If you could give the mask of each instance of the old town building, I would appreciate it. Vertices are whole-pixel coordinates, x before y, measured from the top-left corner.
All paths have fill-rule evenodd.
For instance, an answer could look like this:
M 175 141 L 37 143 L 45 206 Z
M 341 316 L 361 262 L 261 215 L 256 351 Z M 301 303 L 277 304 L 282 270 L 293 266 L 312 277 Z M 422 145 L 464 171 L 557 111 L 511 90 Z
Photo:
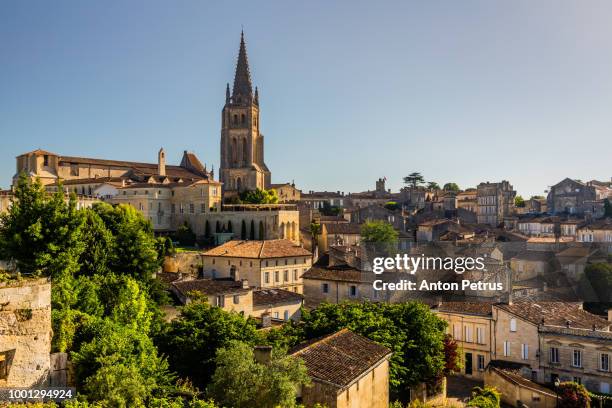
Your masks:
M 503 218 L 514 213 L 516 192 L 507 180 L 497 183 L 480 183 L 477 187 L 477 223 L 493 226 L 497 226 L 503 222 Z
M 592 181 L 585 183 L 581 181 L 566 178 L 550 188 L 547 198 L 547 204 L 548 212 L 555 214 L 563 213 L 580 215 L 587 214 L 595 216 L 600 214 L 596 214 L 601 207 L 604 199 L 612 197 L 612 189 L 609 183 L 596 181 Z
M 229 241 L 202 254 L 203 272 L 205 276 L 213 278 L 230 278 L 234 280 L 246 279 L 252 285 L 258 288 L 265 289 L 279 288 L 298 293 L 303 293 L 303 284 L 302 275 L 311 267 L 313 254 L 289 240 L 280 240 L 252 241 L 235 240 Z
M 271 174 L 264 161 L 264 136 L 260 132 L 260 118 L 258 88 L 253 91 L 244 37 L 242 33 L 233 86 L 231 94 L 229 84 L 227 84 L 225 104 L 222 115 L 220 154 L 220 180 L 224 185 L 225 192 L 239 192 L 244 190 L 267 189 L 271 183 Z

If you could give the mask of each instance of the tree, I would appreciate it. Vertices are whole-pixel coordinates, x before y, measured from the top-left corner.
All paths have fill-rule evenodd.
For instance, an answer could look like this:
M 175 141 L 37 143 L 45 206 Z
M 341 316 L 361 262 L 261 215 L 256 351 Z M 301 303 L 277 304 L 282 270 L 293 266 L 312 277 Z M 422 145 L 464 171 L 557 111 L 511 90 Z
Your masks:
M 443 189 L 445 191 L 456 192 L 456 193 L 460 191 L 460 189 L 458 185 L 455 183 L 452 182 L 444 184 Z
M 209 220 L 206 220 L 205 223 L 205 235 L 204 233 L 205 238 L 209 239 L 211 236 L 211 229 Z
M 196 236 L 191 227 L 186 220 L 181 226 L 179 226 L 176 232 L 176 238 L 179 243 L 184 246 L 193 246 L 196 241 Z
M 318 244 L 318 237 L 321 233 L 322 228 L 320 224 L 315 222 L 311 222 L 309 229 L 311 236 L 312 241 L 311 243 L 311 247 L 313 252 L 313 254 Z
M 383 221 L 368 221 L 361 226 L 361 237 L 364 242 L 373 243 L 396 244 L 398 240 L 399 235 L 392 225 Z
M 400 209 L 401 207 L 397 202 L 393 201 L 388 201 L 390 202 L 385 203 L 384 208 L 393 211 Z
M 162 333 L 157 336 L 157 343 L 160 351 L 169 356 L 170 367 L 182 377 L 189 377 L 197 387 L 204 388 L 209 383 L 216 367 L 215 360 L 216 351 L 225 346 L 232 340 L 237 340 L 250 344 L 255 344 L 258 337 L 255 322 L 236 313 L 231 313 L 202 301 L 195 301 L 181 308 L 181 318 L 173 320 Z
M 39 179 L 30 182 L 22 172 L 19 177 L 13 195 L 12 204 L 8 211 L 0 215 L 0 254 L 5 260 L 14 261 L 21 274 L 57 277 L 64 275 L 71 275 L 79 270 L 79 258 L 85 247 L 83 242 L 81 229 L 84 219 L 76 207 L 76 198 L 72 193 L 67 203 L 60 183 L 57 192 L 51 195 L 47 194 Z
M 278 196 L 276 190 L 272 189 L 268 190 L 262 189 L 257 188 L 256 190 L 247 190 L 240 193 L 240 202 L 247 204 L 274 204 L 278 203 Z
M 245 220 L 243 219 L 241 223 L 241 240 L 246 240 L 247 238 L 247 229 Z
M 559 397 L 559 408 L 590 408 L 591 404 L 591 400 L 587 389 L 581 384 L 573 382 L 564 382 L 559 385 L 557 390 Z
M 251 220 L 250 226 L 249 239 L 251 240 L 255 240 L 255 225 L 254 220 Z
M 215 361 L 217 367 L 208 388 L 209 394 L 222 405 L 237 408 L 269 408 L 282 407 L 291 408 L 296 406 L 296 386 L 306 385 L 310 382 L 305 365 L 301 359 L 295 358 L 274 350 L 268 363 L 256 362 L 252 346 L 238 341 L 231 341 L 227 346 L 218 350 Z
M 323 207 L 319 209 L 319 210 L 322 215 L 329 216 L 337 216 L 341 213 L 342 209 L 338 206 L 332 206 L 328 201 L 324 201 L 323 203 Z
M 612 264 L 603 262 L 602 263 L 590 264 L 585 267 L 583 276 L 582 276 L 580 285 L 583 297 L 591 301 L 603 302 L 605 303 L 612 302 Z
M 517 195 L 515 198 L 515 206 L 520 208 L 524 208 L 526 204 L 525 205 L 525 201 L 521 195 Z
M 612 204 L 608 198 L 604 199 L 604 217 L 612 217 Z
M 452 338 L 452 336 L 447 334 L 444 339 L 445 366 L 444 371 L 444 375 L 448 376 L 456 372 L 460 372 L 461 369 L 460 364 L 459 353 L 458 348 L 458 344 L 456 340 Z
M 425 183 L 424 177 L 418 172 L 414 172 L 403 178 L 404 183 L 408 185 L 414 189 L 421 185 Z
M 231 220 L 229 220 L 228 223 L 228 228 L 227 230 L 229 233 L 233 233 L 233 226 Z
M 108 272 L 110 264 L 114 261 L 113 259 L 115 252 L 114 250 L 116 243 L 113 235 L 99 215 L 91 209 L 83 209 L 84 217 L 84 222 L 82 232 L 82 237 L 85 248 L 81 254 L 79 260 L 80 267 L 79 274 L 84 274 L 90 276 L 97 274 L 104 274 Z
M 427 183 L 427 189 L 430 190 L 434 191 L 435 190 L 440 190 L 440 187 L 438 183 L 432 181 Z

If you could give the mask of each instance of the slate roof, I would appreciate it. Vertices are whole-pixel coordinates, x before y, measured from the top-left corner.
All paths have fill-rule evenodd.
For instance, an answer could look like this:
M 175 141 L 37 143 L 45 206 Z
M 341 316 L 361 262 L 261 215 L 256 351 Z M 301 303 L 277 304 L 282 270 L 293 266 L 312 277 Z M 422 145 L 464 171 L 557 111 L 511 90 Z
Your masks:
M 597 329 L 604 329 L 609 327 L 611 323 L 604 319 L 598 316 L 583 310 L 578 303 L 564 302 L 536 302 L 521 301 L 510 304 L 500 304 L 495 306 L 536 325 L 541 324 L 548 326 L 552 326 L 567 327 L 568 321 L 571 328 L 592 329 L 594 325 Z
M 256 259 L 277 258 L 295 256 L 305 256 L 310 257 L 312 253 L 289 240 L 280 239 L 274 240 L 265 240 L 261 241 L 255 240 L 251 241 L 245 240 L 232 240 L 227 242 L 204 253 L 203 256 L 213 256 L 239 258 L 252 258 Z
M 303 359 L 307 368 L 309 376 L 314 380 L 319 380 L 335 386 L 341 389 L 346 387 L 374 367 L 384 359 L 390 357 L 391 353 L 389 349 L 346 329 L 299 346 L 290 351 L 291 355 L 299 357 Z
M 285 290 L 279 289 L 261 289 L 253 292 L 253 306 L 263 306 L 280 304 L 295 303 L 301 303 L 304 298 L 301 294 Z

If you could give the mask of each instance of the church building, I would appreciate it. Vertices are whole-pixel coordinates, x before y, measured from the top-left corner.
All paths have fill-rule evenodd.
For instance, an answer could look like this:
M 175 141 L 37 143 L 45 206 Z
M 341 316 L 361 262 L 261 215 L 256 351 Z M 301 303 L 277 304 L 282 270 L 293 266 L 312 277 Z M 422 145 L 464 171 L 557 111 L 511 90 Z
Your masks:
M 222 124 L 220 150 L 220 180 L 223 184 L 224 194 L 235 194 L 245 190 L 266 189 L 270 187 L 271 179 L 271 174 L 264 161 L 264 136 L 260 133 L 259 124 L 259 99 L 257 86 L 253 92 L 244 36 L 242 32 L 232 92 L 227 83 L 225 105 L 222 112 Z

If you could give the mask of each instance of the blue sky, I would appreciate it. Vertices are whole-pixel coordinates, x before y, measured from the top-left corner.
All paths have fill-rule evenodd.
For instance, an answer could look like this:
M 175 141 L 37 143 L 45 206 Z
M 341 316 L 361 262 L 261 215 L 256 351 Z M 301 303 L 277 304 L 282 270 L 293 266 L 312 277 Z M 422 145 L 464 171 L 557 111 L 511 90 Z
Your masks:
M 415 170 L 441 184 L 451 180 L 466 188 L 483 181 L 510 180 L 521 195 L 537 194 L 567 176 L 582 179 L 609 179 L 612 170 L 612 2 L 548 0 L 532 1 L 444 0 L 434 1 L 229 1 L 33 1 L 5 0 L 0 3 L 0 187 L 7 187 L 15 170 L 15 156 L 38 147 L 66 155 L 155 162 L 157 150 L 163 145 L 171 162 L 178 162 L 183 150 L 194 150 L 205 163 L 219 167 L 220 118 L 226 83 L 232 81 L 241 27 L 244 26 L 253 82 L 260 87 L 261 127 L 266 139 L 266 160 L 275 182 L 294 180 L 300 189 L 358 191 L 373 188 L 377 177 L 387 176 L 389 188 L 399 189 L 402 177 Z

